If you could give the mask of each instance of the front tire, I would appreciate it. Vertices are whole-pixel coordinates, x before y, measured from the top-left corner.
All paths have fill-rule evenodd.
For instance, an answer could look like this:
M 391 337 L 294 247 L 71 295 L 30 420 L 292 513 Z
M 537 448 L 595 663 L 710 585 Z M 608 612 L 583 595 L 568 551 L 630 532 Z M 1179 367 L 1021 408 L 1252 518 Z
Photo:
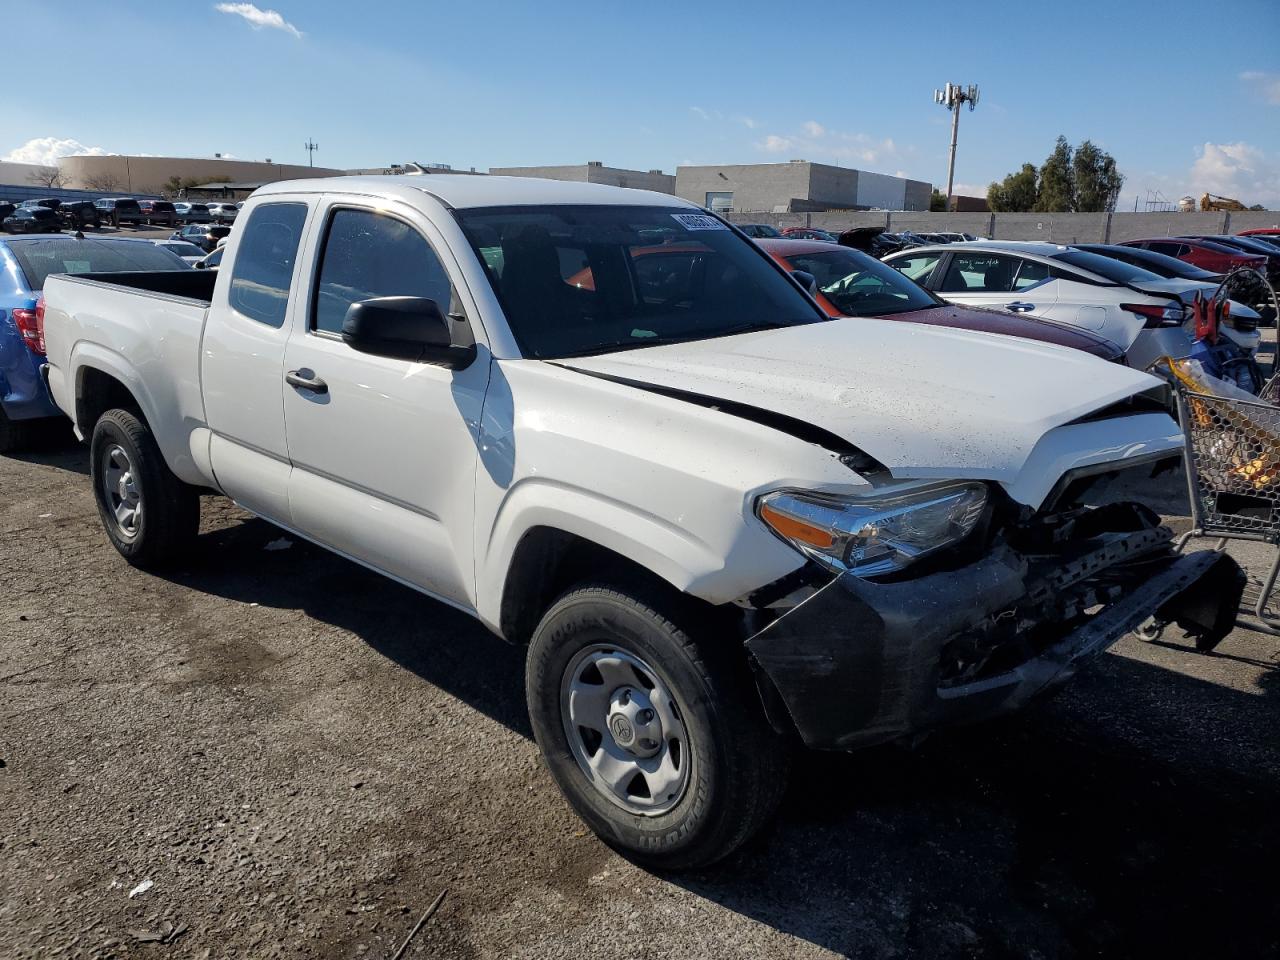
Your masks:
M 90 448 L 91 470 L 95 499 L 103 526 L 112 545 L 130 564 L 143 568 L 163 568 L 186 557 L 199 529 L 199 499 L 196 490 L 175 477 L 164 461 L 150 428 L 134 412 L 115 408 L 103 414 L 94 427 Z
M 606 843 L 641 863 L 672 870 L 704 867 L 730 854 L 761 828 L 776 809 L 786 785 L 788 745 L 767 723 L 742 650 L 730 631 L 712 631 L 678 600 L 642 591 L 634 597 L 602 584 L 565 593 L 548 611 L 531 639 L 526 669 L 526 690 L 534 733 L 555 783 L 577 813 Z

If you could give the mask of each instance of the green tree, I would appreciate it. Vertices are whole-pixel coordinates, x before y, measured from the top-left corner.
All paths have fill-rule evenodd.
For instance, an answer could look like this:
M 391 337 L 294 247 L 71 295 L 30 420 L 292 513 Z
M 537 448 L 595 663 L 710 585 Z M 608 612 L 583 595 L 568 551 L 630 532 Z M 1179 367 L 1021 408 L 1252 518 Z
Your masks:
M 1074 197 L 1074 209 L 1079 212 L 1113 212 L 1125 179 L 1118 171 L 1114 158 L 1087 139 L 1076 148 L 1072 162 L 1072 178 Z
M 929 209 L 930 212 L 945 212 L 947 209 L 947 200 L 945 194 L 934 188 L 931 194 Z
M 1075 210 L 1075 202 L 1073 176 L 1073 150 L 1065 137 L 1060 135 L 1052 152 L 1039 169 L 1038 195 L 1036 203 L 1033 209 L 1038 212 L 1067 212 Z
M 988 188 L 987 197 L 988 205 L 993 212 L 1028 212 L 1034 208 L 1037 200 L 1037 169 L 1033 164 L 1024 163 L 1020 171 L 1008 175 L 999 183 L 992 182 Z

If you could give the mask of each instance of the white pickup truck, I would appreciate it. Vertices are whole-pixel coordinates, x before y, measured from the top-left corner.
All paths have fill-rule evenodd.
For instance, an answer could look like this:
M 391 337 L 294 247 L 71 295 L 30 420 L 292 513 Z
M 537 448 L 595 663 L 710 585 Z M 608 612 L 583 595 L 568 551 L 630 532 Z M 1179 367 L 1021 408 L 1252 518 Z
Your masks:
M 108 536 L 124 558 L 141 566 L 169 563 L 198 548 L 199 494 L 215 490 L 269 521 L 465 612 L 527 651 L 527 694 L 533 729 L 552 775 L 575 810 L 607 841 L 643 861 L 675 868 L 707 864 L 735 849 L 767 820 L 782 791 L 792 742 L 834 750 L 899 739 L 1013 709 L 1050 689 L 1157 609 L 1203 635 L 1222 635 L 1239 569 L 1215 553 L 1176 555 L 1156 515 L 1141 505 L 1080 506 L 1094 480 L 1180 457 L 1183 440 L 1160 381 L 1080 352 L 1009 338 L 869 319 L 829 320 L 795 279 L 724 221 L 672 196 L 593 185 L 506 178 L 435 175 L 304 180 L 262 188 L 245 205 L 219 271 L 51 276 L 45 287 L 46 383 L 91 447 L 92 485 Z

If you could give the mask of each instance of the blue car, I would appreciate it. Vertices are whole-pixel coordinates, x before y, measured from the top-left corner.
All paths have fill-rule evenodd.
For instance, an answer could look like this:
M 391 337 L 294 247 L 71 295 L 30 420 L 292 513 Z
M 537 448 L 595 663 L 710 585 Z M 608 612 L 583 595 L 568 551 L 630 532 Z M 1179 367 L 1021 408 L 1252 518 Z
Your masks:
M 192 268 L 178 256 L 144 239 L 122 238 L 77 238 L 71 235 L 41 234 L 0 238 L 0 453 L 17 452 L 42 429 L 62 423 L 62 414 L 50 399 L 39 370 L 45 361 L 42 318 L 38 317 L 40 295 L 46 276 L 56 273 L 186 270 Z

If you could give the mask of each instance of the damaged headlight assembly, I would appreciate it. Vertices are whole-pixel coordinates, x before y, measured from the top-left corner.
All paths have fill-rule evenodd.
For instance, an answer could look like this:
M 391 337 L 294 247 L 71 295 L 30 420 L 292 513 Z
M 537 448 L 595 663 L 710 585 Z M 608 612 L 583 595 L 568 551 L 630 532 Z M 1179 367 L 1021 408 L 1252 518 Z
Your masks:
M 984 484 L 948 484 L 920 488 L 907 493 L 859 498 L 839 498 L 793 491 L 781 491 L 765 495 L 757 501 L 757 515 L 777 535 L 809 557 L 837 572 L 850 572 L 859 576 L 875 576 L 896 572 L 923 557 L 963 540 L 979 524 L 988 498 Z

